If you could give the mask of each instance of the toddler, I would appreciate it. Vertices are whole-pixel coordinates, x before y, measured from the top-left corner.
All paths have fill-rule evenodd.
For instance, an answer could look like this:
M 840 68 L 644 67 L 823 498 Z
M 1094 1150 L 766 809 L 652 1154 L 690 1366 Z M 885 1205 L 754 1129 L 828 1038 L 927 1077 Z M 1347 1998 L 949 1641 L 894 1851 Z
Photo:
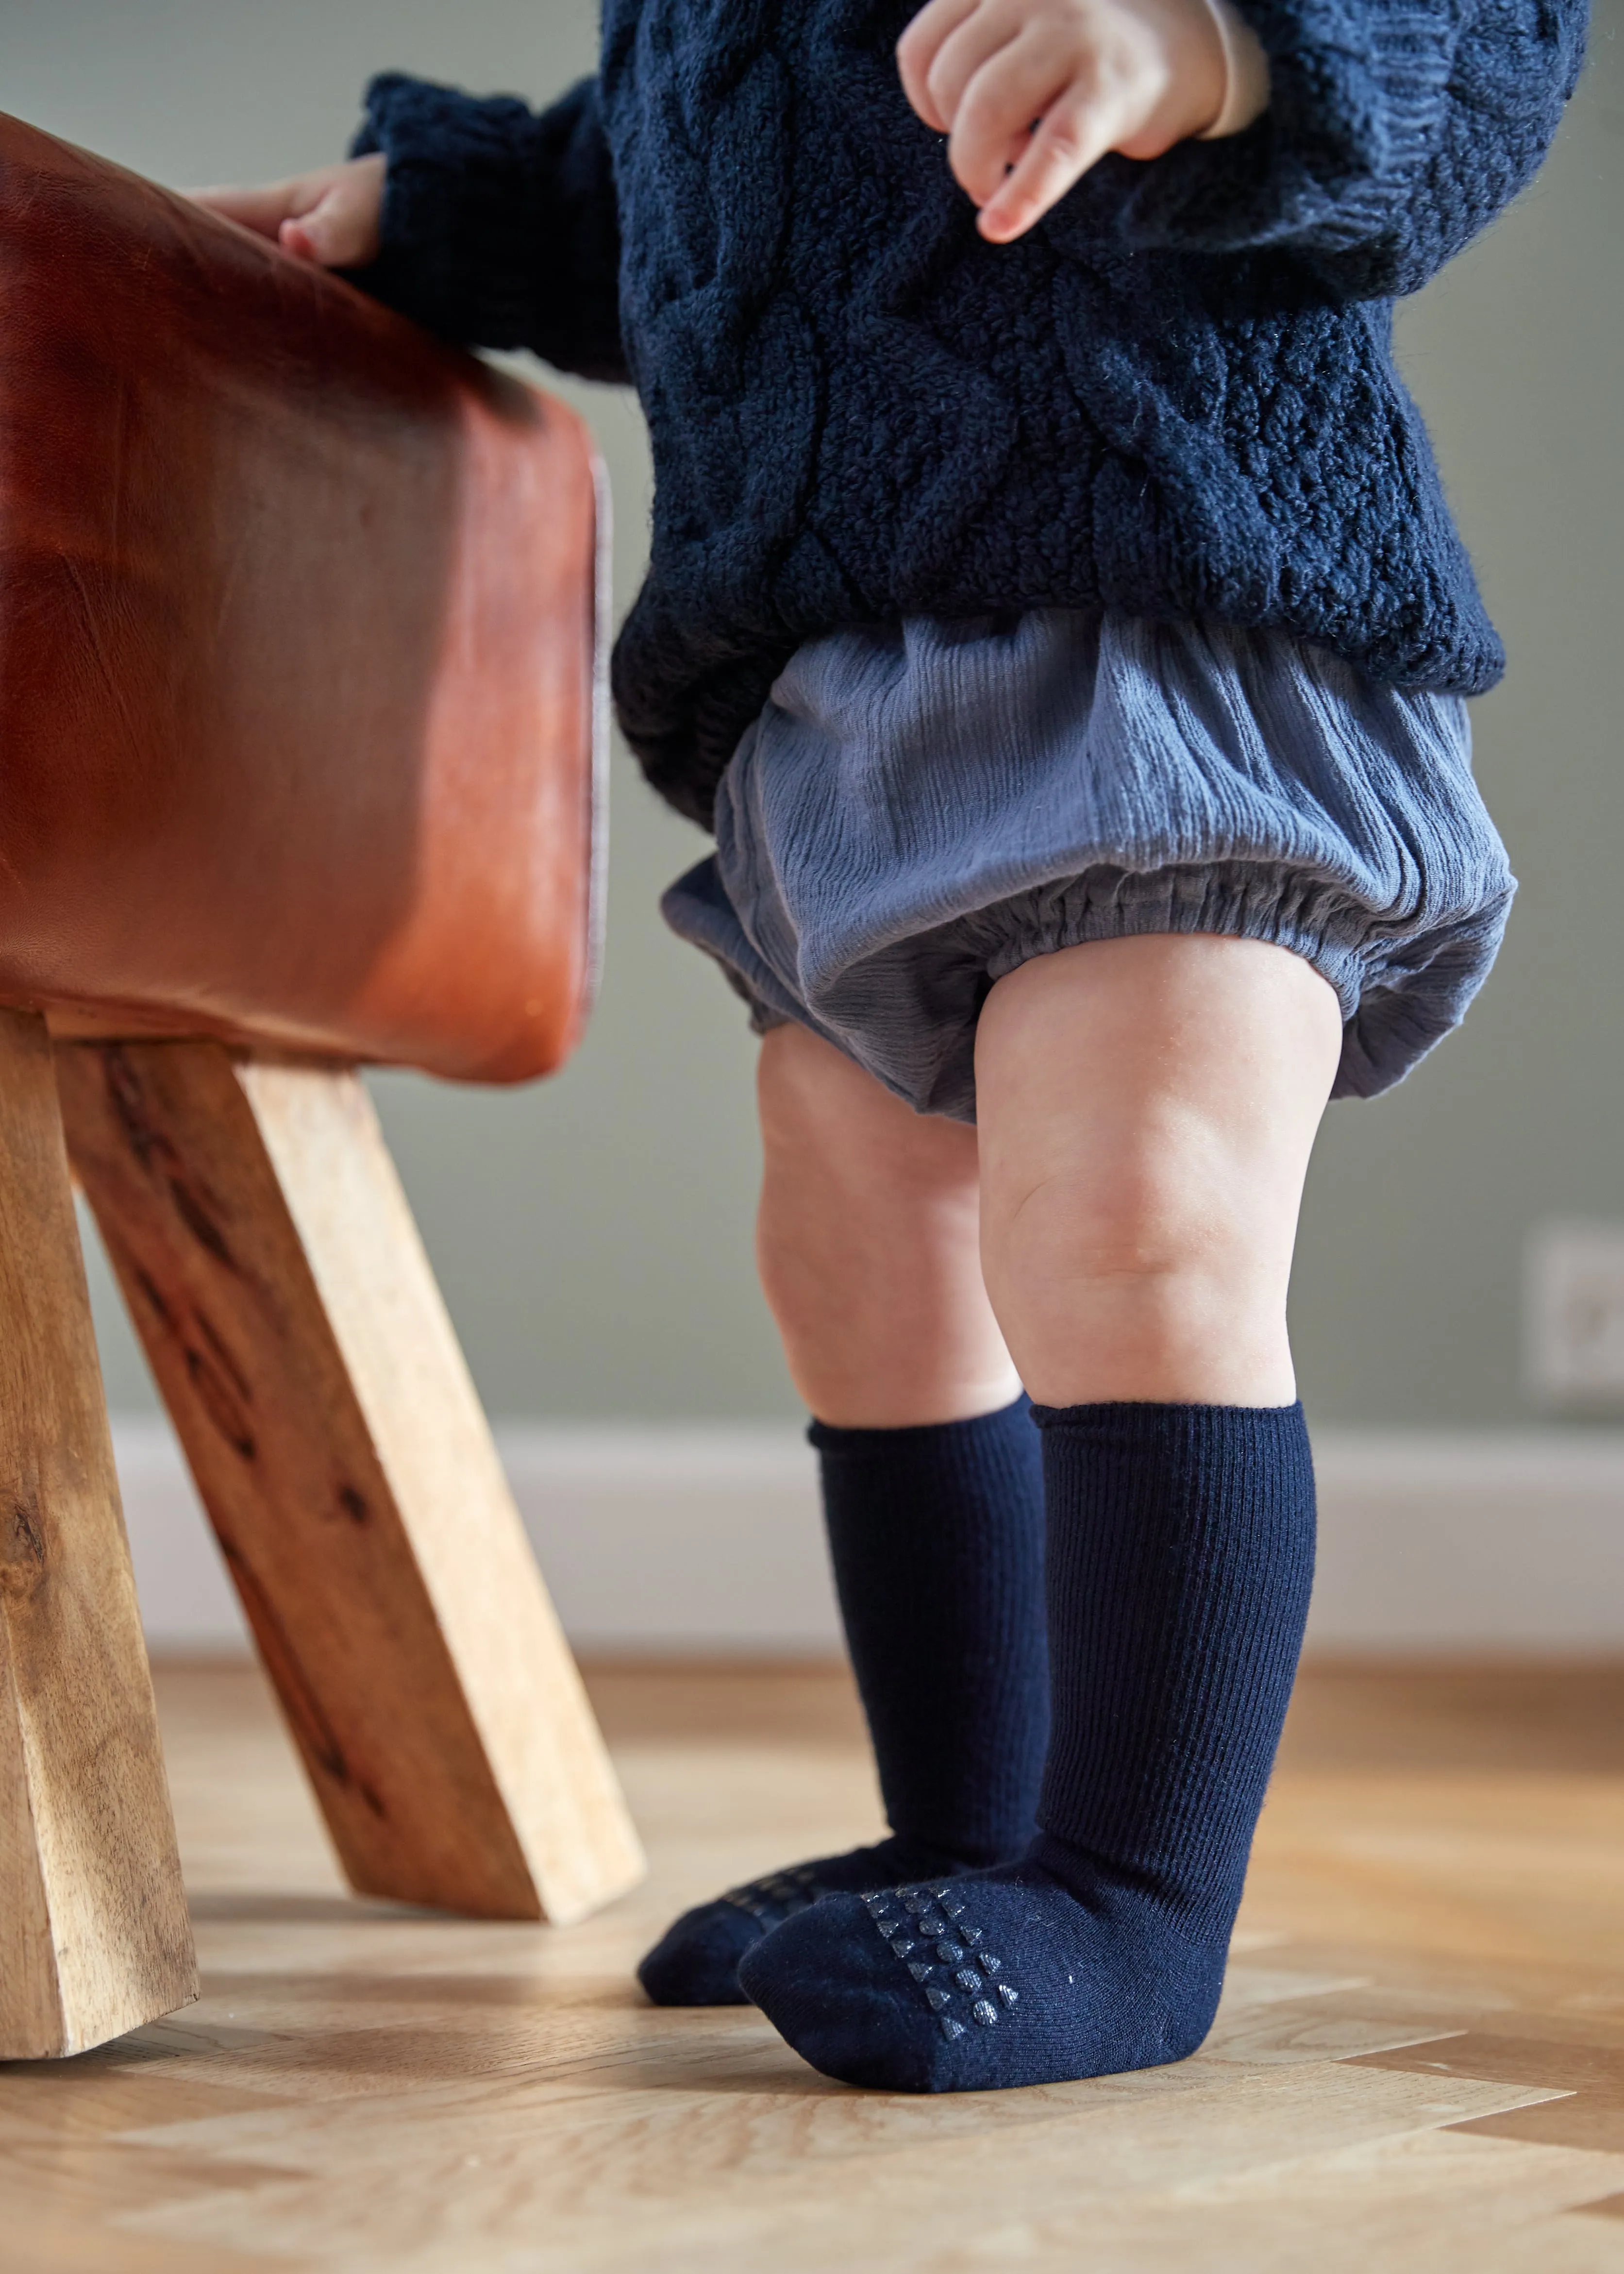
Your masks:
M 893 0 L 606 0 L 600 72 L 543 114 L 391 74 L 375 80 L 351 162 L 211 203 L 459 341 L 532 349 L 563 369 L 638 387 L 657 466 L 651 569 L 615 653 L 618 711 L 651 782 L 717 844 L 665 898 L 670 923 L 718 961 L 762 1034 L 760 1269 L 820 1455 L 835 1575 L 891 1830 L 879 1845 L 787 1867 L 680 1918 L 640 1969 L 650 1996 L 670 2005 L 750 2000 L 829 2076 L 898 2090 L 954 2090 L 1075 2078 L 1178 2059 L 1207 2033 L 1300 1644 L 1313 1560 L 1313 1479 L 1284 1326 L 1288 1276 L 1304 1167 L 1327 1098 L 1386 1089 L 1458 1020 L 1493 959 L 1514 885 L 1470 775 L 1464 697 L 1493 683 L 1502 661 L 1389 349 L 1390 312 L 1530 179 L 1580 64 L 1583 0 L 932 0 L 919 14 Z

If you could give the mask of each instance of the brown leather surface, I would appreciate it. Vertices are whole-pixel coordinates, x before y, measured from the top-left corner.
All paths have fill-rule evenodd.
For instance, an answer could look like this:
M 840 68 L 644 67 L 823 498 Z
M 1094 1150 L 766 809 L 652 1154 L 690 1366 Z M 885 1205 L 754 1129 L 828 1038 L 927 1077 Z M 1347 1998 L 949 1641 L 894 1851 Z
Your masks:
M 346 286 L 120 169 L 0 117 L 0 1000 L 47 1010 L 58 1030 L 209 1033 L 304 1051 L 404 1063 L 460 1078 L 515 1081 L 555 1066 L 578 1034 L 590 988 L 597 530 L 593 460 L 583 427 L 564 406 L 438 344 Z

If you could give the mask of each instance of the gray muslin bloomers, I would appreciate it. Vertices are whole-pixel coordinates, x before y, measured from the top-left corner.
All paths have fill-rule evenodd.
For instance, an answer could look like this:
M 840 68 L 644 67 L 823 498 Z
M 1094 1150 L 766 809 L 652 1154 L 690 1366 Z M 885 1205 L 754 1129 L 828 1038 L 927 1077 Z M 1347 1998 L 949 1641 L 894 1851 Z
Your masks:
M 679 880 L 662 903 L 672 927 L 717 958 L 763 1029 L 792 1019 L 823 1035 L 920 1111 L 974 1119 L 974 1025 L 991 984 L 1030 958 L 1080 943 L 1136 934 L 1212 932 L 1274 942 L 1304 956 L 1338 992 L 1345 1027 L 1335 1096 L 1372 1096 L 1396 1082 L 1461 1018 L 1494 959 L 1515 885 L 1472 778 L 1466 711 L 1459 697 L 1399 691 L 1284 632 L 1050 610 L 839 632 L 801 647 L 732 757 L 717 801 L 717 853 Z

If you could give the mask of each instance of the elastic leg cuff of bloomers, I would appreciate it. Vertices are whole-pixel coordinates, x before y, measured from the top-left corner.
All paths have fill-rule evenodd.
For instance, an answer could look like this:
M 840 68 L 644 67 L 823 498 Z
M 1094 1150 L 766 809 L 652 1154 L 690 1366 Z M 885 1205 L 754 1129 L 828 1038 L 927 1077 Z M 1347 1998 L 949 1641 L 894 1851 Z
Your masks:
M 1393 1086 L 1461 1020 L 1492 966 L 1507 923 L 1515 886 L 1507 885 L 1492 902 L 1433 934 L 1388 944 L 1369 910 L 1349 900 L 1337 885 L 1290 866 L 1247 862 L 1195 868 L 1170 867 L 1142 875 L 1103 869 L 998 903 L 966 922 L 1004 936 L 986 959 L 988 985 L 1038 955 L 1091 941 L 1155 934 L 1218 935 L 1271 943 L 1303 957 L 1336 991 L 1343 1021 L 1343 1049 L 1332 1096 L 1372 1096 Z
M 674 931 L 710 954 L 748 1006 L 757 1034 L 793 1021 L 823 1035 L 919 1111 L 974 1121 L 974 1027 L 990 986 L 1026 961 L 1081 944 L 1135 936 L 1209 934 L 1266 941 L 1304 957 L 1337 992 L 1344 1023 L 1343 1047 L 1334 1096 L 1372 1096 L 1394 1085 L 1461 1019 L 1492 964 L 1515 887 L 1432 935 L 1387 942 L 1369 910 L 1350 902 L 1335 884 L 1289 866 L 1247 862 L 1133 872 L 1102 868 L 1018 894 L 859 957 L 822 979 L 802 973 L 800 994 L 789 990 L 750 944 L 711 859 L 685 876 L 664 896 L 663 911 Z
M 1346 1035 L 1336 1094 L 1368 1096 L 1394 1084 L 1458 1020 L 1492 962 L 1514 889 L 1506 855 L 1471 778 L 1468 719 L 1459 698 L 1392 689 L 1284 633 L 1063 611 L 951 623 L 926 619 L 835 634 L 798 650 L 741 742 L 718 790 L 716 855 L 671 888 L 667 920 L 723 965 L 761 1030 L 793 1020 L 825 1036 L 918 1110 L 973 1121 L 974 1028 L 990 986 L 1026 960 L 1073 945 L 1133 935 L 1208 933 L 1269 941 L 1307 960 L 1338 993 Z

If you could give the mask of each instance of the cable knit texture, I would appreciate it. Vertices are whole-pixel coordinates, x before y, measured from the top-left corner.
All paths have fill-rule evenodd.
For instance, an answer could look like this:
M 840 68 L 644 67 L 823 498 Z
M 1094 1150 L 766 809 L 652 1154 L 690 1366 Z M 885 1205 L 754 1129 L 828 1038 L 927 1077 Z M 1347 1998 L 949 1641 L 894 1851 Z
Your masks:
M 801 643 L 842 626 L 1014 606 L 1113 607 L 1140 616 L 1283 626 L 1399 686 L 1474 693 L 1493 683 L 1503 659 L 1444 502 L 1424 431 L 1390 359 L 1390 298 L 1417 288 L 1529 179 L 1548 145 L 1582 60 L 1584 0 L 1237 0 L 1270 58 L 1270 109 L 1233 139 L 1185 142 L 1151 162 L 1109 156 L 1013 245 L 986 245 L 936 135 L 907 107 L 893 56 L 912 0 L 607 0 L 600 72 L 538 118 L 511 97 L 481 100 L 394 74 L 373 81 L 359 147 L 387 154 L 384 256 L 357 280 L 448 337 L 536 350 L 563 369 L 636 383 L 650 422 L 657 482 L 650 576 L 618 643 L 613 679 L 622 722 L 650 778 L 677 808 L 708 824 L 717 779 L 778 672 Z

